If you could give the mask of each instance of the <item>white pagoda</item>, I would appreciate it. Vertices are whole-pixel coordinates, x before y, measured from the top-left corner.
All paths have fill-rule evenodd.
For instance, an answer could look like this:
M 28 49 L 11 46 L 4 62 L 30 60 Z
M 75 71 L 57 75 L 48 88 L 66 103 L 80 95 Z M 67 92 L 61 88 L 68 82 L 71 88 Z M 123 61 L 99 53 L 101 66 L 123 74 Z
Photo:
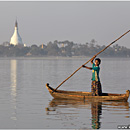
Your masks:
M 14 45 L 14 46 L 18 45 L 19 46 L 24 46 L 23 41 L 22 43 L 22 39 L 19 34 L 18 30 L 18 26 L 17 19 L 15 23 L 15 28 L 13 36 L 11 37 L 10 44 Z

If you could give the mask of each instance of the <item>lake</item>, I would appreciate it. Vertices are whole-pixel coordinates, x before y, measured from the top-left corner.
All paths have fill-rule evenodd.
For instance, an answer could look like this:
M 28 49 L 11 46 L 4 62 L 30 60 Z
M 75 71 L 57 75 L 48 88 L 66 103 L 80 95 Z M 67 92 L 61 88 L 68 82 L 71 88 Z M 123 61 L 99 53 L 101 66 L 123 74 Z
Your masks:
M 106 129 L 116 129 L 120 125 L 130 125 L 130 97 L 127 102 L 87 102 L 77 101 L 59 100 L 53 99 L 46 88 L 46 83 L 55 88 L 64 80 L 69 76 L 84 63 L 90 59 L 88 58 L 60 58 L 57 57 L 53 58 L 0 58 L 0 129 L 16 129 L 64 129 L 93 129 L 97 128 Z M 103 92 L 120 93 L 125 93 L 130 87 L 130 58 L 102 58 L 102 62 L 100 66 L 101 70 L 100 72 L 100 76 L 102 87 Z M 59 89 L 65 90 L 84 91 L 91 91 L 91 71 L 84 68 L 81 68 L 77 73 L 62 85 Z M 89 62 L 87 66 L 92 66 Z

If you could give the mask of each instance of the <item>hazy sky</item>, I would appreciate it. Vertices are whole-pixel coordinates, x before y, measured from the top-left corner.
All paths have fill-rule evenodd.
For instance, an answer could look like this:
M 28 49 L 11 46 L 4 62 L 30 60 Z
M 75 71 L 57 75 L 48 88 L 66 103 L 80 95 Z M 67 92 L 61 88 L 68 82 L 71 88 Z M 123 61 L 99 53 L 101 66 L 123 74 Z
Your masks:
M 72 41 L 76 43 L 80 43 L 84 44 L 91 41 L 93 39 L 95 39 L 99 45 L 107 45 L 124 33 L 130 29 L 130 1 L 123 2 L 119 1 L 113 2 L 115 1 L 107 1 L 109 2 L 103 1 L 99 2 L 99 1 L 94 2 L 84 1 L 83 2 L 77 1 L 64 1 L 66 2 L 60 1 L 54 2 L 46 1 L 34 2 L 36 1 L 30 2 L 23 1 L 21 2 L 16 1 L 14 2 L 4 2 L 0 1 L 0 43 L 3 43 L 5 41 L 10 41 L 10 39 L 13 34 L 14 30 L 14 26 L 16 18 L 17 17 L 20 36 L 22 37 L 23 43 L 26 43 L 28 47 L 33 44 L 41 45 L 42 43 L 46 44 L 50 41 L 56 40 L 61 41 L 67 40 Z M 116 43 L 121 46 L 125 46 L 130 48 L 130 32 L 128 34 Z

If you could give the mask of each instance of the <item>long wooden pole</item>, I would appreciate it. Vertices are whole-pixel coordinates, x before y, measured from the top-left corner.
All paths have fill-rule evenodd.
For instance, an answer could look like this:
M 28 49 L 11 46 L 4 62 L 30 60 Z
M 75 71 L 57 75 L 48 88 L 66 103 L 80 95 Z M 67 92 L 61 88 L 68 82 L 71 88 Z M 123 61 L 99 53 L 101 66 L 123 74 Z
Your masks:
M 129 32 L 130 32 L 130 30 L 128 31 L 115 40 L 107 46 L 102 50 L 95 55 L 93 56 L 97 56 L 98 55 L 105 50 L 110 46 L 113 44 L 125 35 Z M 55 90 L 55 91 L 65 82 L 70 78 L 79 70 L 83 67 L 81 66 L 74 72 L 66 79 L 60 84 L 59 85 Z M 85 63 L 82 65 L 86 65 L 89 61 L 91 61 L 93 57 Z

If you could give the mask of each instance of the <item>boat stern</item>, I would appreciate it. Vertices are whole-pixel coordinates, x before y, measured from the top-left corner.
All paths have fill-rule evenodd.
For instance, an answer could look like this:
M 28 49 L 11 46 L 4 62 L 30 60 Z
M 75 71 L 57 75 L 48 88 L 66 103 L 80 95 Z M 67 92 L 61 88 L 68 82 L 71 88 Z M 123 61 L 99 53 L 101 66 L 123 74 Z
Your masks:
M 130 91 L 130 90 L 126 90 L 126 95 L 129 99 Z

